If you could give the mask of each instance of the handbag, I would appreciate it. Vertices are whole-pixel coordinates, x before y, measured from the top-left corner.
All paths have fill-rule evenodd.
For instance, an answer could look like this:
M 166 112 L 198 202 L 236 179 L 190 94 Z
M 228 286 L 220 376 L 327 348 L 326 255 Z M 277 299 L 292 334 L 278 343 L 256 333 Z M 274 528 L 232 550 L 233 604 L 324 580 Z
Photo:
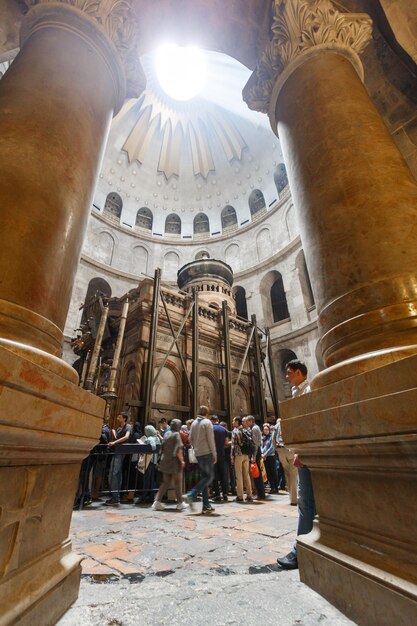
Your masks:
M 263 458 L 261 458 L 260 463 L 261 470 L 262 474 L 262 478 L 264 483 L 267 482 L 267 475 Z
M 250 467 L 250 473 L 251 475 L 254 479 L 259 478 L 260 474 L 258 466 L 256 462 L 257 461 L 252 461 Z
M 191 446 L 188 450 L 188 461 L 190 464 L 194 464 L 198 463 L 194 448 L 192 447 Z

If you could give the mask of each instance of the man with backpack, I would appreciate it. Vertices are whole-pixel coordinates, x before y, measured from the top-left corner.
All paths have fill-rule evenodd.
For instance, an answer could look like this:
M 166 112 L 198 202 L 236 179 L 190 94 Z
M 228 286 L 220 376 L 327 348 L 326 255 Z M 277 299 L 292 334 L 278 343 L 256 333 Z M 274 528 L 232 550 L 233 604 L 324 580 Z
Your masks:
M 243 502 L 244 486 L 246 490 L 246 502 L 253 502 L 251 483 L 249 472 L 251 459 L 255 451 L 255 447 L 250 429 L 243 427 L 242 421 L 242 417 L 234 417 L 233 422 L 232 443 L 231 454 L 232 464 L 234 465 L 237 485 L 236 486 L 237 495 L 236 502 Z

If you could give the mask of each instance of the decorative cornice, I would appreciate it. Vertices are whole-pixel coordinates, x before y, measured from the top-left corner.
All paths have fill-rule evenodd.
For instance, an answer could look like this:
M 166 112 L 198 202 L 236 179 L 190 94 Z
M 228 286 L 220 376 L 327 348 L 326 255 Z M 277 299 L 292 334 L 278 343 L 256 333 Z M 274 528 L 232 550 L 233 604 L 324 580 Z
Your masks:
M 138 36 L 138 26 L 132 9 L 130 0 L 23 0 L 28 8 L 41 4 L 69 5 L 81 11 L 91 20 L 96 23 L 112 42 L 118 53 L 125 73 L 126 81 L 126 97 L 138 98 L 146 87 L 146 78 L 140 63 L 137 46 Z
M 271 30 L 272 38 L 266 45 L 262 53 L 256 69 L 243 89 L 243 98 L 250 109 L 268 113 L 273 88 L 280 75 L 285 80 L 306 58 L 320 51 L 336 51 L 350 59 L 359 73 L 363 72 L 358 56 L 364 50 L 372 35 L 372 20 L 366 13 L 342 13 L 335 8 L 330 0 L 273 0 L 273 18 Z

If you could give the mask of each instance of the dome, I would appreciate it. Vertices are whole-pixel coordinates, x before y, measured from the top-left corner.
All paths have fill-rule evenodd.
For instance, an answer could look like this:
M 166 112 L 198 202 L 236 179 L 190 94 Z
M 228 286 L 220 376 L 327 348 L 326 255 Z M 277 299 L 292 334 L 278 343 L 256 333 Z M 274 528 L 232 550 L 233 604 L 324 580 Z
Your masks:
M 279 196 L 273 174 L 283 161 L 278 140 L 269 128 L 266 116 L 250 111 L 242 100 L 241 91 L 251 72 L 235 60 L 223 54 L 204 51 L 204 57 L 207 68 L 207 81 L 197 97 L 187 101 L 175 100 L 164 92 L 158 81 L 156 67 L 156 52 L 142 56 L 141 60 L 147 79 L 147 88 L 140 98 L 127 101 L 113 122 L 93 205 L 108 220 L 134 232 L 146 239 L 185 241 L 208 240 L 226 234 L 230 234 L 253 221 L 256 214 L 264 212 L 276 203 Z

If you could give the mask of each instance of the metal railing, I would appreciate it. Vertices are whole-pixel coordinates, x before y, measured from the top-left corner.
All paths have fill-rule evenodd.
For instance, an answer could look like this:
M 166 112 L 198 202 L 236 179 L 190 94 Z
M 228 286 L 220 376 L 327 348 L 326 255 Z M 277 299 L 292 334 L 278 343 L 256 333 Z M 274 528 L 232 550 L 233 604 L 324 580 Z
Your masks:
M 80 510 L 85 506 L 93 501 L 97 501 L 104 497 L 120 500 L 120 496 L 124 495 L 132 501 L 136 495 L 143 499 L 147 497 L 152 501 L 158 488 L 156 482 L 156 466 L 153 462 L 159 454 L 160 446 L 159 444 L 154 452 L 149 444 L 132 444 L 128 443 L 116 445 L 111 448 L 104 444 L 97 444 L 81 464 L 77 493 L 75 497 L 74 508 Z M 144 472 L 138 470 L 138 462 L 141 459 Z

